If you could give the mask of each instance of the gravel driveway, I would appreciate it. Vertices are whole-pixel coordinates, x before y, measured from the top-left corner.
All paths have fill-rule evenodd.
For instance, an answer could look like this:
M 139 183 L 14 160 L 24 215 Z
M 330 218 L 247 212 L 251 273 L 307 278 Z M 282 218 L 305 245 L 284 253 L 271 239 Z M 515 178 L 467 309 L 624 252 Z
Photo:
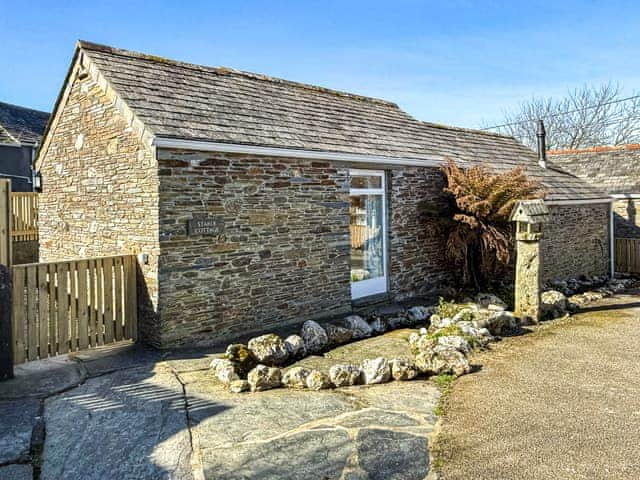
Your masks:
M 546 323 L 526 335 L 505 339 L 488 353 L 477 356 L 484 366 L 480 372 L 460 378 L 455 384 L 438 440 L 439 462 L 443 479 L 639 479 L 640 473 L 640 295 L 620 295 L 594 305 L 575 317 Z

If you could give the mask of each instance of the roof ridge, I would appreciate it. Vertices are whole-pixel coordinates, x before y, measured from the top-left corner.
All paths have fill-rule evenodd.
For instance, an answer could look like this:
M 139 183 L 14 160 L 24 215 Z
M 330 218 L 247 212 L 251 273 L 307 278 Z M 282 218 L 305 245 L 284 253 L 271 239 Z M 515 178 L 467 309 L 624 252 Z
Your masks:
M 36 112 L 48 115 L 50 115 L 50 112 L 48 112 L 41 110 L 10 103 L 6 102 L 0 101 L 0 107 L 2 106 L 6 106 L 12 108 L 29 111 Z
M 471 128 L 454 126 L 425 121 L 420 120 L 416 119 L 421 124 L 435 128 L 457 131 L 468 133 L 477 134 L 493 137 L 497 137 L 505 139 L 512 139 L 517 141 L 514 136 L 497 132 L 493 132 L 479 129 L 475 129 Z
M 237 75 L 252 79 L 274 83 L 293 86 L 299 88 L 335 95 L 360 101 L 383 105 L 393 107 L 400 110 L 399 106 L 394 102 L 374 97 L 366 96 L 301 82 L 294 81 L 257 73 L 245 71 L 223 66 L 215 67 L 179 61 L 135 51 L 104 45 L 82 40 L 77 41 L 77 45 L 84 50 L 90 50 L 127 57 L 132 57 L 153 62 L 166 64 L 188 69 L 207 72 L 213 72 L 219 75 Z
M 551 150 L 548 151 L 547 154 L 552 156 L 588 153 L 595 153 L 612 151 L 633 150 L 640 150 L 640 144 L 634 143 L 635 144 L 612 145 L 604 145 L 600 146 L 588 147 L 577 149 Z

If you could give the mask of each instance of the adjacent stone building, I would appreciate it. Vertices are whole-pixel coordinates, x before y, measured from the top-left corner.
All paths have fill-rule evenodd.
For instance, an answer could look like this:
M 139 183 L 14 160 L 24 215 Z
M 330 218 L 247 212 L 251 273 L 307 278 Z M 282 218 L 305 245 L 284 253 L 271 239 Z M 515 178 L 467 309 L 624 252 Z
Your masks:
M 638 215 L 638 210 L 640 206 L 640 145 L 636 144 L 615 146 L 605 146 L 574 150 L 562 150 L 548 152 L 550 160 L 556 165 L 569 172 L 600 188 L 616 199 L 613 205 L 615 235 L 619 237 L 632 238 L 640 238 L 640 219 Z
M 609 272 L 609 197 L 578 178 L 554 169 L 538 167 L 535 154 L 510 137 L 420 122 L 390 102 L 235 70 L 198 66 L 80 41 L 38 159 L 43 185 L 40 220 L 41 258 L 47 260 L 130 253 L 144 254 L 140 267 L 141 337 L 156 346 L 205 344 L 226 337 L 304 320 L 348 313 L 354 303 L 407 299 L 432 294 L 452 282 L 452 273 L 444 260 L 444 239 L 425 214 L 424 204 L 436 209 L 442 204 L 444 179 L 439 169 L 447 157 L 469 165 L 484 163 L 499 172 L 524 164 L 530 176 L 542 181 L 553 216 L 542 250 L 551 260 L 545 275 L 550 279 Z
M 0 102 L 0 178 L 10 178 L 12 183 L 12 191 L 19 192 L 28 192 L 33 191 L 32 172 L 32 165 L 38 145 L 40 141 L 49 117 L 48 113 L 11 104 Z

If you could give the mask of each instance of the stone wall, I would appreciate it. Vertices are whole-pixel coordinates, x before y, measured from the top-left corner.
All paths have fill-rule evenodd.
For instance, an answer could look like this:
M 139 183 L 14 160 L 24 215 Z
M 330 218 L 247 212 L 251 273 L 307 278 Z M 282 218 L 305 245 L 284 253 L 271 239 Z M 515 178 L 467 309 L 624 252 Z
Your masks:
M 434 220 L 429 218 L 427 211 L 437 211 L 445 202 L 442 190 L 445 184 L 444 175 L 436 168 L 405 167 L 389 171 L 388 205 L 389 209 L 389 280 L 390 292 L 396 300 L 425 296 L 435 291 L 452 284 L 453 278 L 450 267 L 445 260 L 445 239 L 442 233 L 438 231 Z
M 613 203 L 615 236 L 619 238 L 640 238 L 640 200 L 636 199 L 622 199 Z
M 541 247 L 543 269 L 542 280 L 544 282 L 557 279 L 561 280 L 578 277 L 582 275 L 601 275 L 610 273 L 609 207 L 608 203 L 596 204 L 561 206 L 550 206 L 550 221 L 545 226 Z
M 39 199 L 40 262 L 145 252 L 150 256 L 149 265 L 142 266 L 138 284 L 141 311 L 139 318 L 141 340 L 158 345 L 158 339 L 154 311 L 157 300 L 158 212 L 156 163 L 154 150 L 142 141 L 142 133 L 129 122 L 116 107 L 113 93 L 104 89 L 94 77 L 89 76 L 83 80 L 75 79 L 71 85 L 66 103 L 62 104 L 59 118 L 53 127 L 50 145 L 42 154 L 39 163 L 43 181 L 43 189 Z
M 344 314 L 351 311 L 348 166 L 329 162 L 174 150 L 158 150 L 160 188 L 160 262 L 159 266 L 161 333 L 163 345 L 204 344 L 252 330 L 265 330 L 287 323 Z M 450 278 L 443 261 L 443 243 L 421 211 L 421 202 L 427 200 L 432 206 L 441 202 L 442 178 L 436 169 L 405 168 L 389 170 L 389 278 L 391 298 L 402 299 L 425 294 L 444 285 Z M 217 217 L 223 220 L 224 231 L 214 236 L 187 236 L 187 220 L 207 216 Z
M 217 339 L 253 330 L 269 329 L 285 323 L 346 313 L 351 310 L 349 252 L 348 169 L 320 161 L 165 150 L 158 150 L 160 189 L 160 244 L 161 254 L 159 268 L 161 332 L 163 345 L 205 344 Z M 218 236 L 188 236 L 186 227 L 189 219 L 209 215 L 223 219 L 224 231 Z

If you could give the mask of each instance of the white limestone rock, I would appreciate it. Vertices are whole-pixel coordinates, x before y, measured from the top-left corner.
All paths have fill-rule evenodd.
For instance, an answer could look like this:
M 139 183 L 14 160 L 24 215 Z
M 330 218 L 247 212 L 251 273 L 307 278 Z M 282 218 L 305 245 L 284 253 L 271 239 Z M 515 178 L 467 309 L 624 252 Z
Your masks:
M 240 379 L 242 380 L 238 380 L 232 381 L 229 385 L 229 390 L 233 393 L 241 393 L 249 390 L 250 386 L 247 380 L 244 380 Z
M 430 316 L 430 322 L 429 331 L 434 331 L 450 326 L 454 324 L 453 320 L 449 318 L 441 318 L 439 315 L 435 314 Z
M 353 332 L 353 339 L 359 339 L 369 337 L 372 335 L 373 331 L 371 327 L 361 316 L 357 315 L 351 315 L 344 318 L 344 323 L 345 327 Z
M 429 350 L 433 348 L 437 343 L 435 339 L 429 337 L 425 334 L 414 333 L 409 336 L 409 343 L 410 349 L 414 352 L 419 352 Z
M 493 335 L 504 335 L 514 330 L 518 327 L 518 320 L 511 311 L 494 312 L 491 316 L 477 320 L 472 322 L 475 328 L 480 329 L 485 328 Z
M 304 341 L 301 336 L 294 334 L 285 338 L 284 343 L 286 349 L 289 355 L 289 359 L 296 359 L 303 358 L 306 354 L 306 349 Z
M 554 290 L 550 290 L 542 293 L 541 296 L 541 301 L 540 308 L 542 314 L 548 317 L 559 317 L 564 315 L 568 309 L 567 297 L 561 292 Z
M 378 357 L 373 359 L 367 359 L 362 362 L 361 367 L 364 384 L 374 384 L 385 383 L 389 381 L 391 377 L 391 370 L 388 361 L 382 357 Z
M 388 329 L 388 325 L 386 321 L 381 317 L 376 317 L 369 321 L 369 324 L 374 334 L 381 334 L 385 333 Z
M 293 367 L 285 372 L 285 373 L 282 377 L 282 383 L 284 387 L 291 388 L 306 388 L 307 384 L 307 378 L 311 372 L 311 370 L 303 367 L 297 366 L 298 367 Z
M 445 336 L 438 337 L 437 341 L 438 345 L 444 346 L 450 348 L 457 350 L 465 355 L 471 352 L 472 348 L 470 344 L 467 340 L 460 336 L 456 335 L 449 335 Z
M 458 326 L 463 334 L 473 337 L 476 341 L 482 345 L 485 345 L 490 342 L 496 340 L 491 334 L 488 329 L 484 328 L 476 328 L 472 322 L 458 322 L 456 325 Z
M 336 387 L 340 387 L 356 385 L 361 383 L 362 372 L 359 366 L 350 364 L 339 364 L 331 367 L 329 373 L 330 380 Z
M 328 375 L 320 371 L 316 370 L 312 370 L 307 377 L 306 382 L 307 388 L 314 390 L 319 390 L 328 389 L 332 387 L 331 381 Z
M 324 328 L 322 327 L 316 322 L 312 320 L 308 320 L 302 325 L 301 332 L 301 337 L 303 338 L 304 344 L 308 353 L 321 353 L 329 344 L 328 336 Z
M 330 345 L 341 345 L 347 343 L 352 340 L 353 335 L 353 331 L 352 330 L 335 325 L 331 324 L 328 324 L 324 327 L 327 334 L 329 341 Z
M 496 307 L 501 307 L 504 311 L 508 306 L 504 301 L 495 295 L 490 293 L 478 293 L 475 297 L 475 302 L 485 308 L 488 308 L 490 304 Z
M 210 364 L 210 368 L 212 369 L 213 373 L 218 379 L 221 382 L 226 385 L 228 385 L 232 382 L 241 379 L 236 370 L 234 363 L 227 359 L 217 358 L 212 360 Z
M 472 320 L 476 317 L 478 313 L 478 308 L 467 307 L 462 309 L 452 317 L 452 323 L 456 323 L 462 321 L 468 321 Z
M 394 380 L 401 381 L 412 380 L 418 376 L 419 372 L 417 368 L 412 361 L 404 358 L 395 358 L 390 361 L 391 375 Z
M 423 373 L 429 375 L 451 374 L 458 376 L 471 372 L 471 368 L 468 361 L 464 355 L 457 350 L 439 345 L 430 351 L 419 353 L 415 358 L 415 366 Z
M 247 380 L 250 386 L 252 392 L 262 391 L 277 388 L 281 386 L 281 370 L 276 367 L 271 367 L 260 364 L 248 373 Z
M 272 366 L 285 364 L 289 356 L 289 355 L 284 342 L 277 334 L 266 334 L 249 340 L 248 347 L 251 352 L 259 363 Z
M 410 326 L 411 322 L 406 315 L 398 315 L 387 319 L 387 325 L 388 323 L 389 330 L 393 330 L 403 328 Z

